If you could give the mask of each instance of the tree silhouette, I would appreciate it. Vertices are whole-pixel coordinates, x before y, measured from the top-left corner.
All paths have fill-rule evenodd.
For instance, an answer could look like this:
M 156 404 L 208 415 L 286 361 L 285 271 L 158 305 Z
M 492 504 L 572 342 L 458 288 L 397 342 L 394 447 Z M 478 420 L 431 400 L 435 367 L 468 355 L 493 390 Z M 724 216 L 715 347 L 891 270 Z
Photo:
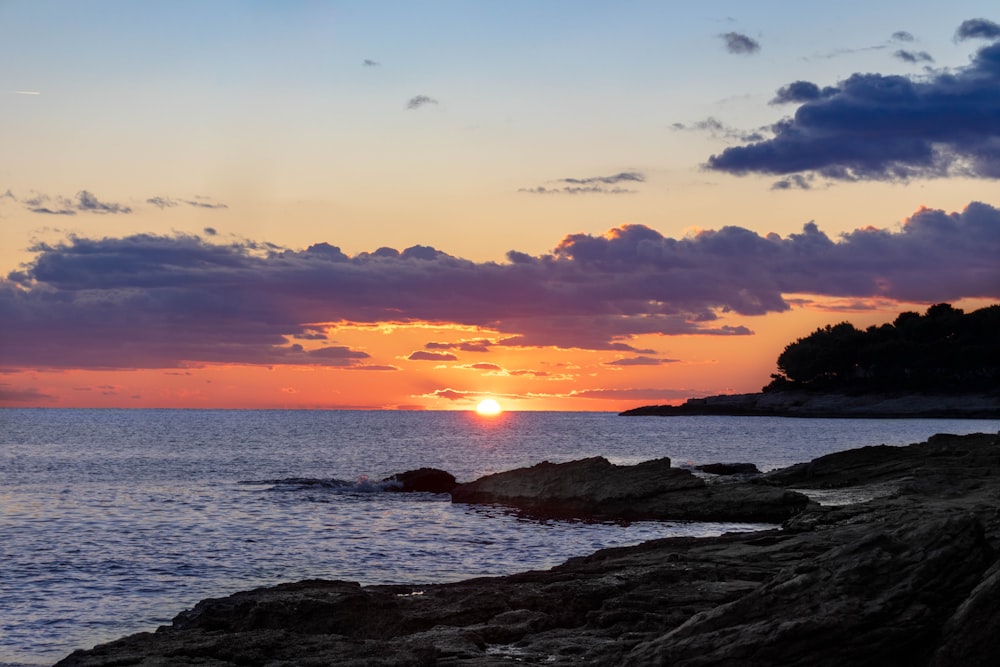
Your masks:
M 903 312 L 890 324 L 872 326 L 862 332 L 847 322 L 825 326 L 787 346 L 777 359 L 778 374 L 772 376 L 772 382 L 763 390 L 795 389 L 857 393 L 874 392 L 926 392 L 947 393 L 1000 392 L 1000 303 L 966 314 L 946 303 L 932 305 L 923 316 L 914 312 Z

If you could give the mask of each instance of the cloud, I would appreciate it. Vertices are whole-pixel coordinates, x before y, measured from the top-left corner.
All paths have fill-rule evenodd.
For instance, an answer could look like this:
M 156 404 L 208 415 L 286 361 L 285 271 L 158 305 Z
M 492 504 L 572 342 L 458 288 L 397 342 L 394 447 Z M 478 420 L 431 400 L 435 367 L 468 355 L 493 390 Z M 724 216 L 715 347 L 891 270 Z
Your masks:
M 981 18 L 965 20 L 956 31 L 955 36 L 956 41 L 960 41 L 970 39 L 981 39 L 994 40 L 1000 38 L 1000 25 L 992 21 Z
M 645 178 L 642 173 L 634 172 L 622 172 L 609 176 L 604 176 L 581 178 L 565 178 L 560 180 L 567 183 L 581 185 L 602 184 L 615 184 L 623 182 L 644 182 Z
M 225 209 L 229 207 L 225 204 L 208 201 L 204 198 L 188 199 L 176 199 L 158 196 L 146 199 L 146 203 L 162 209 L 175 207 L 181 204 L 199 208 L 210 209 Z
M 365 67 L 377 67 L 381 65 L 381 63 L 371 59 L 364 59 L 361 64 Z
M 11 388 L 12 385 L 5 383 L 0 383 L 0 404 L 23 403 L 55 402 L 56 398 L 50 395 L 33 388 Z
M 442 352 L 432 352 L 420 350 L 411 353 L 406 359 L 417 361 L 457 361 L 458 357 L 452 353 Z
M 901 31 L 897 31 L 892 34 L 892 38 L 894 41 L 911 42 L 915 40 L 913 35 L 907 31 Z
M 656 402 L 682 399 L 686 399 L 698 393 L 688 389 L 626 388 L 622 389 L 607 388 L 576 391 L 571 393 L 571 397 L 597 399 L 615 399 L 635 401 L 652 401 Z
M 86 190 L 82 190 L 72 199 L 60 196 L 50 196 L 39 192 L 20 202 L 31 212 L 50 215 L 75 215 L 79 212 L 83 212 L 103 214 L 132 214 L 132 208 L 121 204 L 101 201 L 92 193 Z M 8 191 L 10 198 L 17 199 Z
M 472 352 L 488 352 L 490 347 L 495 343 L 487 339 L 474 339 L 457 342 L 430 342 L 425 344 L 425 349 L 434 350 L 446 350 L 457 349 L 461 351 Z
M 675 363 L 679 360 L 657 358 L 645 356 L 637 356 L 635 357 L 623 358 L 607 362 L 603 365 L 616 366 L 651 366 Z
M 755 40 L 747 35 L 735 32 L 728 32 L 720 35 L 720 37 L 724 42 L 726 50 L 732 54 L 750 55 L 761 51 L 761 45 Z
M 630 194 L 637 191 L 618 186 L 621 183 L 645 183 L 645 177 L 641 172 L 629 171 L 606 176 L 600 176 L 580 178 L 572 177 L 559 179 L 554 182 L 564 184 L 560 187 L 539 186 L 532 188 L 522 188 L 518 191 L 533 194 Z
M 774 97 L 769 103 L 773 105 L 793 103 L 804 103 L 829 97 L 837 93 L 837 89 L 833 87 L 827 87 L 821 88 L 814 83 L 800 80 L 789 84 L 779 89 Z
M 855 74 L 837 85 L 834 92 L 804 102 L 791 118 L 780 121 L 772 127 L 772 138 L 732 147 L 708 158 L 707 168 L 739 175 L 754 173 L 781 175 L 813 173 L 829 181 L 885 180 L 892 181 L 953 176 L 1000 179 L 1000 41 L 979 49 L 968 66 L 952 71 L 935 72 L 923 78 L 875 74 Z M 810 88 L 798 82 L 782 89 L 776 99 L 793 97 Z
M 76 204 L 78 210 L 100 213 L 120 214 L 122 213 L 127 214 L 132 212 L 132 208 L 116 203 L 102 202 L 94 195 L 88 191 L 84 190 L 76 194 Z
M 522 347 L 549 347 L 617 351 L 633 358 L 656 355 L 636 343 L 637 335 L 751 336 L 750 317 L 789 310 L 788 294 L 840 298 L 933 303 L 967 298 L 1000 298 L 1000 209 L 974 202 L 958 213 L 922 208 L 897 229 L 861 228 L 833 240 L 812 223 L 786 237 L 729 226 L 674 239 L 643 225 L 624 225 L 601 235 L 571 234 L 550 252 L 535 256 L 510 250 L 507 262 L 473 262 L 424 246 L 350 256 L 326 242 L 296 251 L 244 240 L 221 243 L 196 236 L 139 234 L 120 238 L 91 239 L 73 236 L 57 244 L 38 243 L 33 260 L 0 280 L 0 368 L 183 368 L 211 363 L 356 367 L 380 363 L 366 352 L 332 344 L 315 349 L 316 333 L 336 324 L 409 323 L 453 324 L 497 333 L 490 338 L 451 343 L 432 343 L 408 356 L 411 360 L 456 361 L 453 350 Z
M 425 95 L 418 95 L 411 98 L 406 105 L 406 109 L 411 110 L 418 109 L 428 104 L 438 104 L 437 100 Z
M 465 366 L 463 367 L 474 370 L 497 371 L 501 371 L 505 370 L 500 366 L 492 363 L 481 362 Z
M 930 54 L 925 51 L 920 51 L 918 52 L 900 49 L 894 52 L 894 56 L 900 60 L 911 64 L 924 63 L 933 63 L 934 59 Z

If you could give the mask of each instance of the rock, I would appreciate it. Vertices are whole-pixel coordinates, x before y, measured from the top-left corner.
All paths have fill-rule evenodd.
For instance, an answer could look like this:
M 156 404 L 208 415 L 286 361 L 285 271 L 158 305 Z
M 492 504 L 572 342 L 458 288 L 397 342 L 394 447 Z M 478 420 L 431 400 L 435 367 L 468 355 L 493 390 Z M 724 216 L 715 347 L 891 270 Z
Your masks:
M 732 484 L 708 485 L 689 471 L 672 467 L 668 457 L 629 466 L 615 466 L 601 456 L 559 464 L 544 462 L 534 466 L 491 475 L 452 489 L 452 502 L 506 505 L 538 517 L 616 520 L 687 520 L 769 522 L 779 523 L 795 515 L 809 504 L 808 498 L 800 494 L 763 486 Z
M 744 394 L 721 395 L 689 399 L 681 405 L 655 405 L 639 407 L 622 412 L 621 416 L 681 416 L 702 415 L 871 418 L 1000 418 L 1000 394 L 950 394 L 946 395 L 865 393 L 857 395 L 834 393 L 821 393 L 789 390 Z
M 713 463 L 695 466 L 695 469 L 704 472 L 721 476 L 738 475 L 759 475 L 761 472 L 754 463 Z
M 897 488 L 897 493 L 854 505 L 807 506 L 781 529 L 704 538 L 669 538 L 625 548 L 605 549 L 545 571 L 424 586 L 360 586 L 350 582 L 305 581 L 204 601 L 154 633 L 142 633 L 68 656 L 59 665 L 86 667 L 125 665 L 176 667 L 195 664 L 210 667 L 282 665 L 464 665 L 488 667 L 511 664 L 749 665 L 764 666 L 902 665 L 920 667 L 1000 665 L 1000 468 L 996 464 L 999 446 L 996 435 L 939 436 L 909 447 L 870 448 L 819 460 L 783 475 L 768 473 L 765 485 L 722 481 L 710 488 L 798 485 L 881 484 Z M 622 467 L 590 458 L 565 468 L 571 480 L 589 485 L 592 496 L 614 505 L 629 494 L 591 482 L 594 471 L 615 478 L 631 470 L 642 493 L 655 495 L 659 477 L 672 477 L 662 462 Z M 552 475 L 536 473 L 516 475 L 518 494 L 550 489 L 556 497 L 576 497 Z M 688 477 L 677 477 L 678 493 L 702 492 Z M 534 467 L 546 472 L 561 468 L 548 464 Z
M 456 478 L 451 474 L 442 470 L 431 468 L 421 468 L 419 469 L 398 473 L 382 480 L 384 482 L 398 482 L 399 485 L 386 485 L 386 491 L 413 492 L 448 493 L 457 485 Z
M 737 661 L 758 664 L 795 666 L 884 665 L 925 665 L 934 650 L 938 629 L 975 586 L 994 557 L 977 522 L 966 514 L 923 522 L 915 522 L 893 530 L 876 529 L 844 545 L 784 569 L 771 580 L 735 601 L 695 615 L 675 630 L 631 650 L 624 665 L 665 664 L 690 667 L 715 665 Z

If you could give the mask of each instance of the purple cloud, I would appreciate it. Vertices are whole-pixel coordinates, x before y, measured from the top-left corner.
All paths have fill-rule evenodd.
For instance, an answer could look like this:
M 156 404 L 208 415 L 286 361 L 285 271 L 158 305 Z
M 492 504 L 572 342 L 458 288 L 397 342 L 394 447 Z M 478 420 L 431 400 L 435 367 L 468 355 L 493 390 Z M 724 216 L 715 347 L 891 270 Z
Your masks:
M 971 297 L 1000 299 L 1000 209 L 974 202 L 961 212 L 921 209 L 897 231 L 864 227 L 833 240 L 812 223 L 784 238 L 730 226 L 675 240 L 643 225 L 626 225 L 599 236 L 578 233 L 566 237 L 550 252 L 537 257 L 511 250 L 505 263 L 467 261 L 426 246 L 349 256 L 326 242 L 298 251 L 252 242 L 215 243 L 196 236 L 139 235 L 98 239 L 72 237 L 59 244 L 37 244 L 34 260 L 0 281 L 0 367 L 179 368 L 203 363 L 288 364 L 363 367 L 368 353 L 333 344 L 313 351 L 291 340 L 318 341 L 326 323 L 429 322 L 477 327 L 498 333 L 492 338 L 452 343 L 429 343 L 409 359 L 456 361 L 455 352 L 518 346 L 548 346 L 625 352 L 637 358 L 655 353 L 635 346 L 636 335 L 751 335 L 751 328 L 732 319 L 788 310 L 787 294 L 809 294 L 850 299 L 874 298 L 932 303 Z
M 411 353 L 406 359 L 420 361 L 457 361 L 458 357 L 452 353 L 442 352 L 432 352 L 419 350 Z

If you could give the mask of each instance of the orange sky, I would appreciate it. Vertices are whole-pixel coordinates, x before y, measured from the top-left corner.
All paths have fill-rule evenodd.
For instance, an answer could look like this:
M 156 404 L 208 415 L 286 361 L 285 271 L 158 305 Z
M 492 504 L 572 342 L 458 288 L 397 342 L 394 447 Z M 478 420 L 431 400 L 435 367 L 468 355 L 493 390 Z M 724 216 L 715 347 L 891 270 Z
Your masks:
M 847 320 L 862 328 L 944 301 L 969 310 L 1000 300 L 999 122 L 1000 26 L 979 1 L 940 3 L 916 13 L 904 2 L 753 8 L 741 3 L 538 3 L 146 3 L 13 0 L 0 6 L 0 100 L 0 346 L 0 405 L 68 407 L 467 409 L 492 396 L 507 410 L 617 410 L 711 394 L 758 391 L 767 381 L 784 346 L 821 326 Z

